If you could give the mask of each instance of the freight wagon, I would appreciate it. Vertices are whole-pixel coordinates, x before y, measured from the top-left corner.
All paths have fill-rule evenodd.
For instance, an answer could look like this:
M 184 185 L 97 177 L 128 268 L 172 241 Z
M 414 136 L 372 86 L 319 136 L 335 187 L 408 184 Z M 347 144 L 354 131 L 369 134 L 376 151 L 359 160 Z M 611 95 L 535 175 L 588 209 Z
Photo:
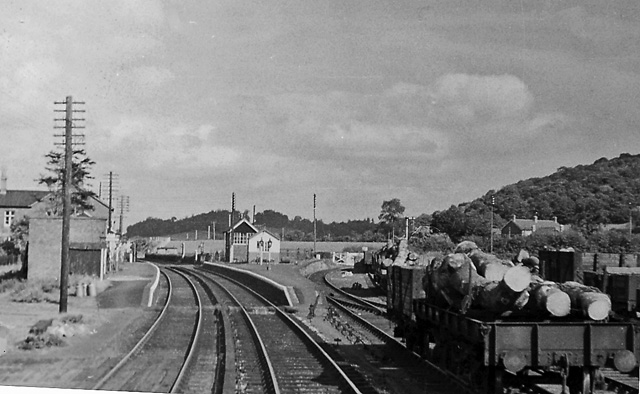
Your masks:
M 640 356 L 640 328 L 631 321 L 602 321 L 584 320 L 578 317 L 551 318 L 516 314 L 497 318 L 478 310 L 470 310 L 463 314 L 443 307 L 425 293 L 423 281 L 427 271 L 426 266 L 392 265 L 387 270 L 387 298 L 388 314 L 396 323 L 396 335 L 404 338 L 407 346 L 431 362 L 445 369 L 474 387 L 480 387 L 481 392 L 502 393 L 505 380 L 515 377 L 520 381 L 564 383 L 572 393 L 593 393 L 598 370 L 603 367 L 611 367 L 625 374 L 637 368 L 637 361 Z M 555 267 L 557 275 L 568 275 L 574 268 L 564 270 Z M 548 274 L 551 267 L 546 266 Z
M 631 268 L 623 267 L 605 267 L 602 271 L 598 272 L 592 271 L 583 271 L 583 278 L 584 284 L 595 287 L 606 293 L 611 297 L 612 305 L 612 309 L 617 313 L 628 316 L 637 317 L 640 312 L 640 304 L 638 301 L 640 298 L 640 268 L 636 267 Z
M 539 252 L 541 274 L 547 279 L 558 282 L 569 281 L 574 281 L 597 288 L 610 296 L 612 304 L 612 310 L 618 314 L 635 318 L 640 311 L 640 267 L 621 267 L 603 266 L 599 268 L 594 264 L 584 264 L 580 253 L 575 252 L 553 251 L 544 250 Z

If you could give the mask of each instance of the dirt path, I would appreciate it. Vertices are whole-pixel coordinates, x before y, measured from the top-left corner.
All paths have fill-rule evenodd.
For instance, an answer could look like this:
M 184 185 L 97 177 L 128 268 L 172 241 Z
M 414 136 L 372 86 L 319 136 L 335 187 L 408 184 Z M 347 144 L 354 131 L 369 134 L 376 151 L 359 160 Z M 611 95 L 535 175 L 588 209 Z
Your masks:
M 92 297 L 79 298 L 69 297 L 68 314 L 59 314 L 59 305 L 50 303 L 33 303 L 29 304 L 12 302 L 3 294 L 0 298 L 0 323 L 7 347 L 0 359 L 0 386 L 21 386 L 59 388 L 91 388 L 99 375 L 116 363 L 135 343 L 154 319 L 158 312 L 155 308 L 143 309 L 139 307 L 111 308 L 112 309 L 99 308 L 97 299 Z M 80 323 L 66 326 L 68 336 L 63 338 L 65 346 L 28 350 L 21 350 L 17 345 L 28 337 L 31 326 L 40 320 L 53 319 L 55 322 L 66 316 L 77 316 L 82 315 Z

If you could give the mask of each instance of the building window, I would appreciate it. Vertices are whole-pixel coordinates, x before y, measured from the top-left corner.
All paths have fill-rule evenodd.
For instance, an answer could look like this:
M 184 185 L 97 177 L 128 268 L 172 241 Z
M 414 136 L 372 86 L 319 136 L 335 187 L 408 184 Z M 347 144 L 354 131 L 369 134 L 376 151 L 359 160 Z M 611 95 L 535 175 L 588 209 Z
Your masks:
M 248 243 L 249 235 L 248 233 L 235 233 L 234 231 L 233 236 L 233 244 L 246 244 Z
M 15 211 L 11 210 L 7 210 L 4 214 L 4 225 L 5 227 L 9 227 L 12 223 L 15 217 Z

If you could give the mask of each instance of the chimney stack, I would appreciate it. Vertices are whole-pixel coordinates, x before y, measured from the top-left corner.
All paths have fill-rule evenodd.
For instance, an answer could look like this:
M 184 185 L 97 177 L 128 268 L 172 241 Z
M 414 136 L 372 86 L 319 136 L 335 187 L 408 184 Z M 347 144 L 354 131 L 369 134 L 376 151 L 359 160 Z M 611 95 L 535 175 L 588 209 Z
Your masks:
M 0 170 L 1 171 L 0 180 L 0 195 L 6 195 L 7 191 L 7 181 L 6 170 L 3 166 Z

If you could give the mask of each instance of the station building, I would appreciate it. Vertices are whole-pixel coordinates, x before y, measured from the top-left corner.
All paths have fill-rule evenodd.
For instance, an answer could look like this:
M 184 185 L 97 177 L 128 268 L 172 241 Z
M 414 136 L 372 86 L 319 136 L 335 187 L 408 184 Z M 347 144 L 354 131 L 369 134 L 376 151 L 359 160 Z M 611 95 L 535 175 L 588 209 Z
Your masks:
M 266 229 L 260 229 L 246 219 L 242 219 L 224 233 L 226 261 L 231 263 L 250 262 L 280 262 L 280 239 Z

